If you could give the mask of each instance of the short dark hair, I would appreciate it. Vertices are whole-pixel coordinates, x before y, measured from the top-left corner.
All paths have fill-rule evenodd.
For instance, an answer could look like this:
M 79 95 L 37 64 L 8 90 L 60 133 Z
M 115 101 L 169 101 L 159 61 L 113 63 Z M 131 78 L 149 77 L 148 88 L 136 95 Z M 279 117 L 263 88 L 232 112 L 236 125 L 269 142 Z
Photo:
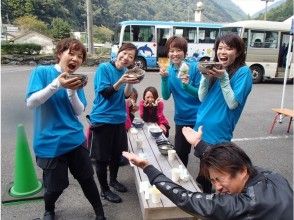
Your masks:
M 138 55 L 138 50 L 137 48 L 134 44 L 130 43 L 125 43 L 119 48 L 118 53 L 118 55 L 121 51 L 128 50 L 135 50 L 135 59 L 136 59 Z
M 170 48 L 174 48 L 172 47 L 178 48 L 184 51 L 184 55 L 186 56 L 187 52 L 187 44 L 188 44 L 186 39 L 183 37 L 177 36 L 174 36 L 170 37 L 167 41 L 165 45 L 166 47 L 167 52 L 169 52 Z
M 143 101 L 145 98 L 145 96 L 148 91 L 150 91 L 152 93 L 155 100 L 158 98 L 158 92 L 156 88 L 151 86 L 149 87 L 148 87 L 144 90 L 143 95 Z
M 83 62 L 85 62 L 87 55 L 86 49 L 84 45 L 78 40 L 73 38 L 65 38 L 61 40 L 57 43 L 55 54 L 57 63 L 59 63 L 60 59 L 59 59 L 58 55 L 69 49 L 69 51 L 81 51 L 83 55 Z
M 214 50 L 214 61 L 219 61 L 217 56 L 217 52 L 220 42 L 222 42 L 226 44 L 228 46 L 237 50 L 237 56 L 235 62 L 230 66 L 227 68 L 228 73 L 232 73 L 238 68 L 244 65 L 245 65 L 246 54 L 245 53 L 245 46 L 244 42 L 237 34 L 233 33 L 227 33 L 229 34 L 225 34 L 218 37 L 215 43 Z
M 208 168 L 212 168 L 220 172 L 224 172 L 229 173 L 231 177 L 235 177 L 238 172 L 244 170 L 244 168 L 247 168 L 248 173 L 250 177 L 257 175 L 256 174 L 256 170 L 247 154 L 239 147 L 235 144 L 231 142 L 226 143 L 218 144 L 206 152 L 200 162 L 200 167 L 201 175 L 205 176 L 206 178 L 210 179 Z

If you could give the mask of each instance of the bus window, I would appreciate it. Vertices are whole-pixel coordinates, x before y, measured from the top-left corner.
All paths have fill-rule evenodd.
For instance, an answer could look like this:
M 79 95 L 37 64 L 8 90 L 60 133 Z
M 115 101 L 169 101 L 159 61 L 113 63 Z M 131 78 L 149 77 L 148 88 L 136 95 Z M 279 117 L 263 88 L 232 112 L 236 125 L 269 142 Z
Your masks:
M 277 48 L 278 37 L 278 33 L 276 32 L 266 31 L 265 34 L 266 32 L 265 44 L 265 48 Z
M 240 27 L 224 27 L 226 28 L 222 28 L 220 32 L 221 35 L 224 35 L 230 33 L 234 33 L 239 35 L 240 36 L 242 28 Z
M 186 27 L 174 27 L 174 35 L 179 36 L 180 36 L 184 37 L 187 41 L 189 43 L 193 43 L 195 42 L 196 34 L 196 28 Z
M 217 29 L 209 28 L 199 28 L 199 43 L 214 43 L 217 35 L 218 35 L 218 31 Z
M 129 42 L 130 40 L 130 25 L 129 25 L 125 27 L 123 38 L 123 41 Z
M 264 48 L 277 48 L 278 36 L 278 32 L 266 31 L 251 31 L 251 47 Z
M 131 28 L 131 40 L 135 42 L 150 42 L 154 40 L 153 35 L 154 37 L 154 26 L 148 26 L 136 25 L 132 25 Z
M 251 43 L 250 45 L 251 47 L 260 48 L 264 47 L 264 43 L 265 35 L 264 31 L 251 31 Z
M 247 51 L 248 41 L 248 29 L 245 29 L 243 35 L 242 39 L 243 39 L 245 46 L 245 47 Z

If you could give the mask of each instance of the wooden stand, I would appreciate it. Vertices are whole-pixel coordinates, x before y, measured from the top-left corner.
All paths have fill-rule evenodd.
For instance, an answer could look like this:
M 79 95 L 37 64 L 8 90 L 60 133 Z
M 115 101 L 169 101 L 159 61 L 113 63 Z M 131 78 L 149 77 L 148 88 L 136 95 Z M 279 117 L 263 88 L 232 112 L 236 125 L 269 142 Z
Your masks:
M 280 115 L 285 116 L 283 117 L 288 117 L 290 118 L 288 126 L 287 133 L 289 133 L 291 124 L 294 116 L 294 111 L 290 109 L 282 108 L 284 109 L 271 109 L 275 112 L 276 112 L 274 119 L 269 132 L 271 134 L 275 124 L 276 124 L 277 121 Z

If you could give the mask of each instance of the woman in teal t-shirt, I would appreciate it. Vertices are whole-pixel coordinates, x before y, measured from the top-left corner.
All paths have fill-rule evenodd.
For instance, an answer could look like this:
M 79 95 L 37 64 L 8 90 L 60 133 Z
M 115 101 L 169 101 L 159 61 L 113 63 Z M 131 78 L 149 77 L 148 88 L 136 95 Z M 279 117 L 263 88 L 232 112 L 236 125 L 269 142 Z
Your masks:
M 214 61 L 218 61 L 222 64 L 222 68 L 218 69 L 215 68 L 208 70 L 206 74 L 202 74 L 198 94 L 201 104 L 198 110 L 196 124 L 193 130 L 198 130 L 199 126 L 203 126 L 203 135 L 202 139 L 209 144 L 212 145 L 231 141 L 235 127 L 239 119 L 247 99 L 252 87 L 252 74 L 250 68 L 245 63 L 245 46 L 243 41 L 237 34 L 228 34 L 220 37 L 216 40 L 215 47 L 215 54 Z M 208 187 L 208 193 L 212 187 Z M 207 179 L 207 184 L 210 185 L 210 183 Z M 197 182 L 201 181 L 198 177 Z

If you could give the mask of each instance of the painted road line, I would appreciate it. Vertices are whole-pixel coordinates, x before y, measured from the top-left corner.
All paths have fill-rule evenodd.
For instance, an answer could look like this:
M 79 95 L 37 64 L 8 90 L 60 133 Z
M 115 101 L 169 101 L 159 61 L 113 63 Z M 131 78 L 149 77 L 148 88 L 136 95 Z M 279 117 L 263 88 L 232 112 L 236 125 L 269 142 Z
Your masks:
M 248 141 L 263 140 L 269 140 L 284 139 L 293 138 L 292 134 L 291 136 L 287 135 L 283 135 L 281 136 L 272 136 L 260 137 L 244 138 L 238 138 L 232 139 L 232 141 L 237 142 Z

